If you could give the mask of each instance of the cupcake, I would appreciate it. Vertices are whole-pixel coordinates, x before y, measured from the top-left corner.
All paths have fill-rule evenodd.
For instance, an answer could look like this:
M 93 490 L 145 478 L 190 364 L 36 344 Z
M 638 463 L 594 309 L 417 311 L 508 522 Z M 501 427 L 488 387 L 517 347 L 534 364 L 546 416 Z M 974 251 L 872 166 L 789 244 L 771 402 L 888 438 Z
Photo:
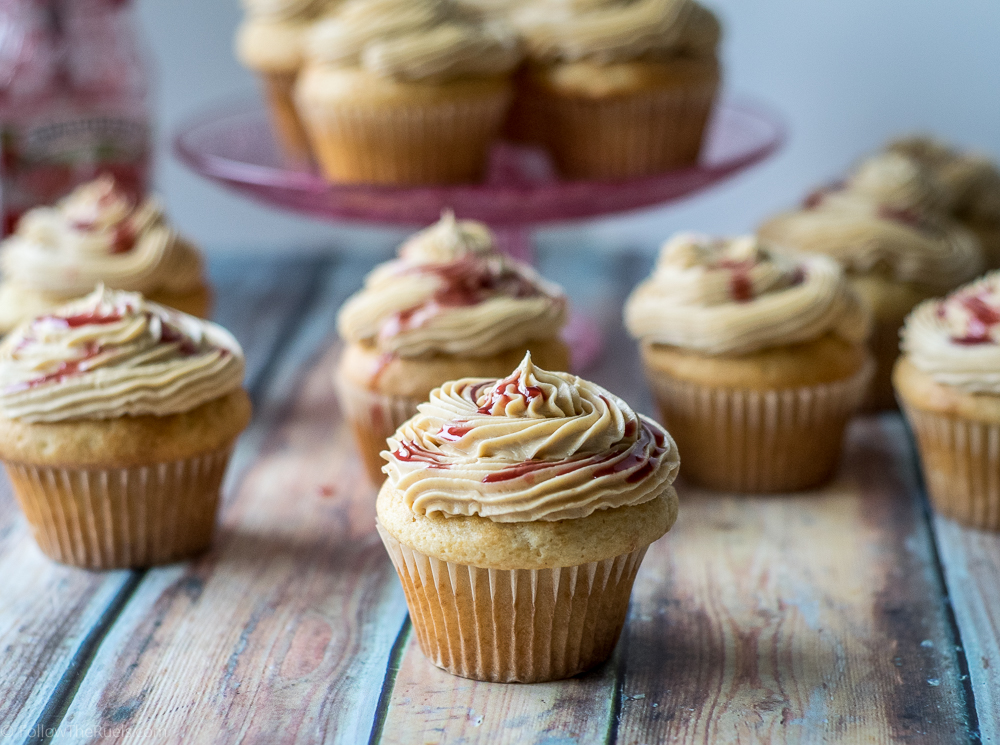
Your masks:
M 502 378 L 470 378 L 444 383 L 388 441 L 386 479 L 377 499 L 377 527 L 399 575 L 420 647 L 431 662 L 455 675 L 494 682 L 539 682 L 569 677 L 601 663 L 611 654 L 624 623 L 632 584 L 648 545 L 668 531 L 677 516 L 677 496 L 672 485 L 679 467 L 678 449 L 669 434 L 609 391 L 572 375 L 539 369 L 528 354 L 512 373 Z
M 366 278 L 363 289 L 347 300 L 339 315 L 338 329 L 346 345 L 336 373 L 341 400 L 373 480 L 381 483 L 383 462 L 379 454 L 396 428 L 416 413 L 418 404 L 426 400 L 430 391 L 446 381 L 466 377 L 502 377 L 530 350 L 539 362 L 554 368 L 568 367 L 569 351 L 559 335 L 567 319 L 567 302 L 561 288 L 543 279 L 533 269 L 498 252 L 487 227 L 473 221 L 456 221 L 449 212 L 437 224 L 411 237 L 400 249 L 399 258 L 376 267 Z
M 330 181 L 408 185 L 464 182 L 479 179 L 485 172 L 488 148 L 499 130 L 511 99 L 510 73 L 522 56 L 515 32 L 499 21 L 479 21 L 474 14 L 460 12 L 453 3 L 442 0 L 347 0 L 336 13 L 316 24 L 309 37 L 308 60 L 297 85 L 296 101 L 318 161 Z
M 915 158 L 933 170 L 944 187 L 947 207 L 952 216 L 973 232 L 981 243 L 987 268 L 1000 268 L 1000 169 L 989 157 L 979 154 L 960 151 L 934 139 L 926 137 L 911 137 L 894 141 L 888 146 L 889 151 L 902 153 Z
M 250 418 L 250 402 L 242 387 L 244 357 L 236 340 L 221 327 L 148 301 L 139 294 L 99 288 L 86 297 L 23 324 L 0 343 L 0 457 L 40 549 L 57 561 L 92 569 L 148 566 L 179 560 L 204 550 L 211 541 L 220 486 L 233 444 Z
M 909 315 L 902 333 L 902 355 L 896 365 L 893 380 L 902 407 L 916 437 L 921 459 L 925 482 L 932 503 L 938 512 L 969 526 L 1000 531 L 1000 356 L 1000 272 L 993 272 L 943 299 L 924 301 Z
M 307 163 L 312 159 L 307 137 L 294 102 L 294 88 L 296 79 L 303 62 L 306 35 L 316 16 L 329 3 L 324 0 L 243 0 L 248 14 L 237 30 L 235 41 L 235 53 L 240 62 L 257 75 L 268 107 L 273 131 L 282 153 L 292 163 Z
M 21 323 L 90 293 L 99 281 L 110 288 L 143 292 L 149 299 L 194 315 L 207 316 L 210 308 L 210 291 L 203 278 L 200 253 L 169 226 L 157 201 L 151 197 L 137 205 L 108 175 L 78 187 L 55 206 L 34 208 L 21 217 L 15 232 L 0 244 L 0 332 L 5 333 Z
M 529 60 L 518 80 L 518 92 L 508 130 L 518 139 L 538 142 L 549 149 L 560 172 L 569 178 L 618 179 L 647 175 L 696 164 L 720 80 L 720 68 L 716 53 L 721 30 L 715 15 L 692 0 L 596 0 L 579 4 L 562 0 L 541 0 L 524 4 L 511 15 L 524 39 Z
M 642 360 L 665 426 L 671 431 L 685 457 L 685 478 L 711 488 L 739 492 L 778 492 L 799 490 L 819 485 L 830 477 L 838 462 L 844 427 L 863 397 L 872 372 L 872 362 L 864 344 L 869 318 L 835 261 L 822 255 L 786 255 L 768 248 L 751 236 L 726 240 L 682 233 L 665 244 L 653 275 L 637 287 L 625 305 L 625 322 L 630 334 L 640 341 Z
M 876 360 L 876 372 L 865 408 L 874 409 L 895 407 L 891 381 L 892 367 L 898 354 L 898 332 L 907 313 L 921 301 L 948 291 L 977 276 L 983 269 L 982 251 L 975 236 L 950 217 L 943 209 L 943 187 L 931 171 L 914 159 L 898 153 L 886 153 L 866 160 L 846 182 L 813 192 L 798 210 L 773 217 L 759 229 L 760 237 L 784 249 L 829 254 L 842 265 L 856 291 L 872 310 L 874 322 L 870 345 Z

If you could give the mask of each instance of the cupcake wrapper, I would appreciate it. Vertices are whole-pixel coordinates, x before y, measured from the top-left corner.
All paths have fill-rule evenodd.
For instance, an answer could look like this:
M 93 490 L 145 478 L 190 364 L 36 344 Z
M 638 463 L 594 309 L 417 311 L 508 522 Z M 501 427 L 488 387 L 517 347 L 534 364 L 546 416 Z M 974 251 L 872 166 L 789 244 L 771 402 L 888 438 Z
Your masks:
M 500 127 L 510 100 L 510 92 L 500 91 L 482 97 L 434 104 L 374 108 L 343 106 L 312 107 L 300 100 L 299 107 L 315 153 L 327 177 L 334 181 L 391 184 L 455 183 L 478 180 L 485 171 L 488 150 Z
M 839 458 L 845 425 L 864 397 L 874 366 L 870 360 L 851 378 L 823 385 L 763 391 L 714 388 L 678 380 L 656 373 L 650 375 L 651 385 L 660 408 L 663 422 L 674 437 L 682 454 L 682 475 L 690 480 L 718 490 L 752 493 L 794 491 L 818 485 L 831 476 Z
M 201 552 L 209 546 L 213 532 L 220 488 L 231 450 L 227 449 L 178 461 L 126 468 L 66 468 L 9 462 L 4 465 L 39 547 L 55 561 L 90 569 L 105 569 L 147 566 L 172 562 Z
M 633 95 L 598 100 L 528 94 L 516 105 L 519 112 L 518 128 L 521 139 L 542 141 L 549 148 L 561 173 L 571 178 L 618 179 L 653 174 L 696 164 L 700 154 L 704 133 L 714 102 L 718 84 L 711 82 L 680 88 L 649 91 Z
M 932 503 L 939 513 L 971 527 L 1000 531 L 1000 425 L 962 419 L 909 406 L 904 403 L 904 411 L 917 440 L 926 487 Z
M 340 404 L 350 425 L 368 473 L 373 483 L 381 484 L 385 477 L 381 469 L 386 462 L 379 454 L 387 448 L 386 440 L 406 421 L 418 413 L 417 408 L 422 401 L 405 397 L 384 395 L 355 386 L 338 376 L 336 382 Z
M 504 570 L 479 568 L 436 559 L 418 552 L 394 539 L 379 523 L 378 530 L 400 578 L 418 641 L 426 657 L 435 665 L 457 676 L 492 682 L 538 682 L 568 678 L 606 660 L 613 651 L 625 621 L 632 585 L 647 547 L 609 559 L 571 567 L 531 570 L 526 569 Z
M 291 163 L 300 165 L 311 163 L 312 155 L 309 141 L 296 107 L 293 94 L 297 75 L 293 73 L 277 73 L 265 74 L 257 75 L 269 108 L 271 125 L 281 152 Z

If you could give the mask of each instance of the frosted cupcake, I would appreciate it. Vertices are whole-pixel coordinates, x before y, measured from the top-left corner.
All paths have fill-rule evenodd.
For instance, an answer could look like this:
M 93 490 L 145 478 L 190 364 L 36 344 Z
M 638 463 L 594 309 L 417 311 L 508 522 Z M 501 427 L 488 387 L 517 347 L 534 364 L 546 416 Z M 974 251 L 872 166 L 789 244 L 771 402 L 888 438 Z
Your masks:
M 692 0 L 594 0 L 590 2 L 542 0 L 524 4 L 511 17 L 525 40 L 529 61 L 520 78 L 510 128 L 515 138 L 538 141 L 549 148 L 561 173 L 572 178 L 615 179 L 651 174 L 697 163 L 706 126 L 721 78 L 716 52 L 720 36 L 720 25 L 712 13 Z
M 921 301 L 944 293 L 977 276 L 983 269 L 982 251 L 974 235 L 943 212 L 943 187 L 931 172 L 915 160 L 895 152 L 865 160 L 847 182 L 813 192 L 800 209 L 770 219 L 758 230 L 761 238 L 785 249 L 821 253 L 833 257 L 845 268 L 852 285 L 873 312 L 874 323 L 870 346 L 878 363 L 867 407 L 877 409 L 895 406 L 890 374 L 898 352 L 898 332 L 907 313 Z
M 297 85 L 296 101 L 316 155 L 326 176 L 333 181 L 390 184 L 423 184 L 473 181 L 484 175 L 489 146 L 499 130 L 511 99 L 510 73 L 522 56 L 514 30 L 499 22 L 477 20 L 444 0 L 348 0 L 335 14 L 315 25 L 309 36 L 309 60 Z
M 902 333 L 902 356 L 896 364 L 893 380 L 903 408 L 917 439 L 927 489 L 935 509 L 944 515 L 970 526 L 1000 531 L 1000 412 L 1000 272 L 993 272 L 944 299 L 925 301 L 909 315 Z
M 377 501 L 378 528 L 402 582 L 414 628 L 424 654 L 436 665 L 456 675 L 495 682 L 535 682 L 565 678 L 597 665 L 611 654 L 624 623 L 633 581 L 648 545 L 668 531 L 677 515 L 677 497 L 672 485 L 680 465 L 677 448 L 669 434 L 656 423 L 638 415 L 619 397 L 576 376 L 539 369 L 527 355 L 513 373 L 501 379 L 469 378 L 443 384 L 389 440 L 385 481 Z
M 250 419 L 250 403 L 242 387 L 244 357 L 236 340 L 221 327 L 144 300 L 140 294 L 98 289 L 89 296 L 21 325 L 0 344 L 0 456 L 40 549 L 57 561 L 93 569 L 145 566 L 178 560 L 204 550 L 211 541 L 220 486 L 234 441 Z
M 499 377 L 508 373 L 529 349 L 539 363 L 558 369 L 568 367 L 568 349 L 559 336 L 567 317 L 567 301 L 561 289 L 529 268 L 497 251 L 490 231 L 480 223 L 456 220 L 447 213 L 439 223 L 411 237 L 400 249 L 398 259 L 380 265 L 368 275 L 363 288 L 343 305 L 337 324 L 346 345 L 336 373 L 341 400 L 372 478 L 380 483 L 386 438 L 417 411 L 417 406 L 434 389 L 446 381 L 467 377 Z
M 151 196 L 137 206 L 109 176 L 82 185 L 54 206 L 34 208 L 22 217 L 14 234 L 0 243 L 0 265 L 4 274 L 0 283 L 0 332 L 7 332 L 18 324 L 91 292 L 98 282 L 110 288 L 143 292 L 152 300 L 200 317 L 209 314 L 211 292 L 203 279 L 200 253 L 169 226 L 157 201 Z
M 810 488 L 828 480 L 837 465 L 845 424 L 859 405 L 871 376 L 872 362 L 864 345 L 869 320 L 835 260 L 819 255 L 787 255 L 768 249 L 751 236 L 727 240 L 682 233 L 665 244 L 652 277 L 639 285 L 625 304 L 625 323 L 630 333 L 640 341 L 643 364 L 666 427 L 671 431 L 685 457 L 685 478 L 712 488 L 743 492 L 779 492 Z

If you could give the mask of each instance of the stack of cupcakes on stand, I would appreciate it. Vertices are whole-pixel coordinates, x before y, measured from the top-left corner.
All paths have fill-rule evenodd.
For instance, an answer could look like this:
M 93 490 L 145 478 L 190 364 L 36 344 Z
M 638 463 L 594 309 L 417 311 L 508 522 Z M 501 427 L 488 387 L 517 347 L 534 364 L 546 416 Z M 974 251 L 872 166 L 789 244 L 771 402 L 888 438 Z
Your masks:
M 983 269 L 983 255 L 976 236 L 946 213 L 944 188 L 931 170 L 912 157 L 896 152 L 877 155 L 864 162 L 846 181 L 816 191 L 809 195 L 800 209 L 770 218 L 759 230 L 760 237 L 784 249 L 826 254 L 837 260 L 846 271 L 853 287 L 871 309 L 875 320 L 870 345 L 878 364 L 866 407 L 873 409 L 895 407 L 891 381 L 892 367 L 898 354 L 898 333 L 906 315 L 917 303 L 948 291 L 977 276 Z
M 150 197 L 137 205 L 108 175 L 79 187 L 53 207 L 38 207 L 23 215 L 14 233 L 0 244 L 0 264 L 4 273 L 0 285 L 0 332 L 6 332 L 26 320 L 90 293 L 99 281 L 113 289 L 143 292 L 152 301 L 198 316 L 208 316 L 211 293 L 205 281 L 199 252 L 168 225 L 156 198 Z
M 407 419 L 413 416 L 430 391 L 446 381 L 468 377 L 501 377 L 510 371 L 529 349 L 539 364 L 552 369 L 567 369 L 569 353 L 559 334 L 567 319 L 567 301 L 561 289 L 538 275 L 534 270 L 498 252 L 490 231 L 480 223 L 456 220 L 447 213 L 439 223 L 409 239 L 400 249 L 399 258 L 376 267 L 367 277 L 363 288 L 344 304 L 337 323 L 346 346 L 336 374 L 341 400 L 372 478 L 381 482 L 382 452 L 386 439 Z
M 873 371 L 865 343 L 870 320 L 837 263 L 824 255 L 785 255 L 763 245 L 753 237 L 718 239 L 683 233 L 666 243 L 652 277 L 638 286 L 625 306 L 625 323 L 632 335 L 640 341 L 643 364 L 664 422 L 684 454 L 684 478 L 715 489 L 745 492 L 780 492 L 816 487 L 832 475 L 838 460 L 845 425 L 860 404 Z

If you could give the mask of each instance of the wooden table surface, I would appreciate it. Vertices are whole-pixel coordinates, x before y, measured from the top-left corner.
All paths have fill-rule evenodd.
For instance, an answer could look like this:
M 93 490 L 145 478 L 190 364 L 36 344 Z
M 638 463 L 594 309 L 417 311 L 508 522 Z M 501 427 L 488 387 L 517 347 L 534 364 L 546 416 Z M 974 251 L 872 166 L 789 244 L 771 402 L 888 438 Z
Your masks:
M 501 743 L 814 742 L 1000 742 L 1000 537 L 965 529 L 929 513 L 904 425 L 896 414 L 854 421 L 839 476 L 822 491 L 760 498 L 706 492 L 680 484 L 681 512 L 674 529 L 651 547 L 639 572 L 626 629 L 610 662 L 571 681 L 534 685 L 484 684 L 450 676 L 423 659 L 411 630 L 401 588 L 374 528 L 374 497 L 333 395 L 331 373 L 338 350 L 334 318 L 343 299 L 356 288 L 372 262 L 332 255 L 324 258 L 217 260 L 210 266 L 217 291 L 217 320 L 235 332 L 247 351 L 249 387 L 257 409 L 228 473 L 214 550 L 196 561 L 147 570 L 92 573 L 54 564 L 39 552 L 3 478 L 0 493 L 0 742 L 188 742 Z M 543 253 L 541 270 L 566 286 L 574 302 L 599 319 L 609 339 L 602 360 L 583 373 L 648 413 L 652 410 L 633 345 L 621 329 L 620 308 L 626 293 L 650 269 L 648 257 Z

